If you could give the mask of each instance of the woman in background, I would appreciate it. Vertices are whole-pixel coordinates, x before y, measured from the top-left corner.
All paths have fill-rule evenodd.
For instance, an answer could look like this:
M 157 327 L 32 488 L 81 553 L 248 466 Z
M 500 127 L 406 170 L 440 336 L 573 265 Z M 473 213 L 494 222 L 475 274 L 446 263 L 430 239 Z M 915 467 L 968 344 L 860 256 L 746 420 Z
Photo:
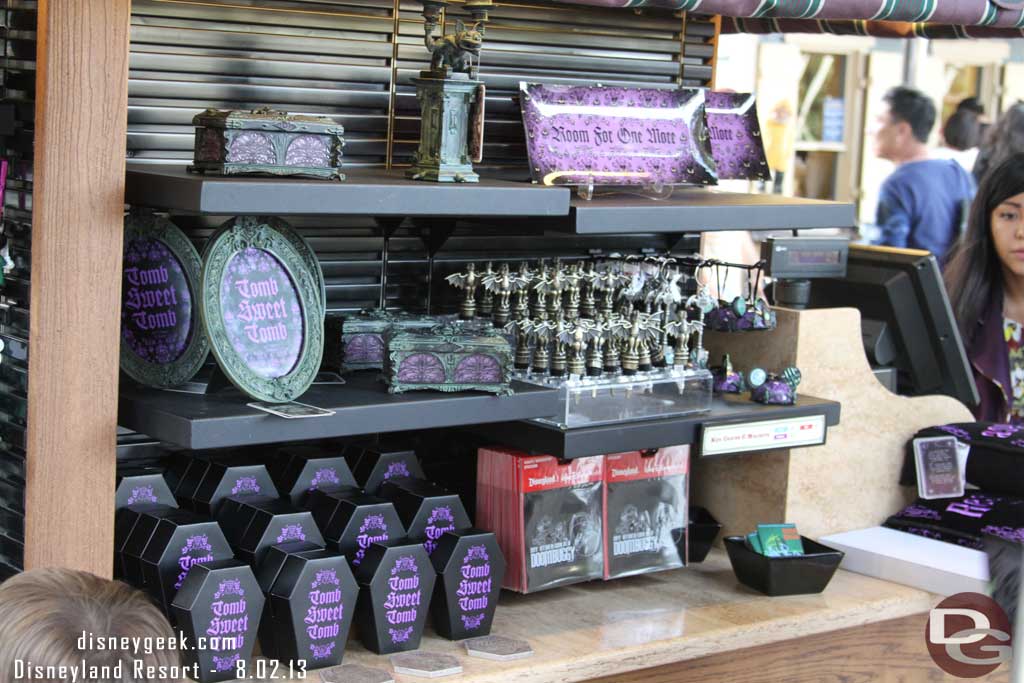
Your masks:
M 1024 154 L 1019 153 L 1005 158 L 984 177 L 973 203 L 967 231 L 951 252 L 945 271 L 946 286 L 978 388 L 981 402 L 974 412 L 977 420 L 997 422 L 1024 422 L 1024 275 Z
M 973 172 L 979 153 L 979 148 L 982 138 L 982 122 L 979 114 L 968 108 L 962 108 L 953 113 L 947 120 L 942 130 L 945 147 L 938 150 L 936 156 L 954 159 L 969 173 Z
M 1024 153 L 1024 103 L 1018 102 L 1005 112 L 989 130 L 986 135 L 973 170 L 973 175 L 980 182 L 988 171 L 1001 165 L 1006 159 L 1015 154 Z

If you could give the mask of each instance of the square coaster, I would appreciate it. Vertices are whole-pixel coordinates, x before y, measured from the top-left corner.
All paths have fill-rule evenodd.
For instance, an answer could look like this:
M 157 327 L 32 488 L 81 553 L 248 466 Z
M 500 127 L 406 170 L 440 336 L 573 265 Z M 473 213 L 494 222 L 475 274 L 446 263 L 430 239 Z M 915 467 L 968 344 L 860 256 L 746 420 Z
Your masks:
M 524 640 L 493 635 L 464 640 L 464 645 L 469 656 L 497 661 L 507 661 L 531 657 L 534 653 L 529 643 Z
M 463 669 L 458 659 L 450 655 L 432 652 L 409 652 L 392 655 L 390 659 L 396 673 L 425 678 L 438 678 L 462 673 Z
M 385 670 L 356 665 L 341 665 L 322 669 L 319 673 L 321 680 L 325 683 L 394 683 L 393 676 Z

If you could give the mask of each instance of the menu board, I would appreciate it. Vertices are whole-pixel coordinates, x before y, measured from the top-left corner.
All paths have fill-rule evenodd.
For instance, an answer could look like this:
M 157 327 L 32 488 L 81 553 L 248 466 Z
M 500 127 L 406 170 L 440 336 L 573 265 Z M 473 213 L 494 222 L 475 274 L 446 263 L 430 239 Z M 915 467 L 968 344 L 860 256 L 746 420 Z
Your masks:
M 123 257 L 121 333 L 121 367 L 130 377 L 143 384 L 160 387 L 176 386 L 190 380 L 204 363 L 208 352 L 208 344 L 199 323 L 194 294 L 198 285 L 200 266 L 199 256 L 188 238 L 166 218 L 149 215 L 130 215 L 126 220 Z
M 717 175 L 705 120 L 705 91 L 701 89 L 669 89 L 555 85 L 520 83 L 520 101 L 526 134 L 528 154 L 534 181 L 547 185 L 635 185 L 716 184 Z

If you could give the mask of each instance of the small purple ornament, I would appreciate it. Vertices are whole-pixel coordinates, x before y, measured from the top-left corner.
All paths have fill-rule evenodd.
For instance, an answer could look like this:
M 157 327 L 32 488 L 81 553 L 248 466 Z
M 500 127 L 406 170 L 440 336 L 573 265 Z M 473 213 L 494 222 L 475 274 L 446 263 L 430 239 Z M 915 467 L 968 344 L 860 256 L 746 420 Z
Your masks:
M 782 371 L 780 375 L 770 374 L 765 375 L 764 371 L 758 368 L 751 371 L 748 381 L 752 388 L 751 393 L 751 400 L 764 404 L 773 405 L 793 405 L 796 400 L 796 389 L 802 378 L 800 371 L 794 367 L 788 367 Z
M 730 356 L 727 353 L 723 358 L 723 365 L 713 369 L 714 382 L 713 386 L 714 392 L 718 393 L 737 394 L 746 391 L 747 387 L 746 382 L 742 374 L 736 371 L 732 365 Z

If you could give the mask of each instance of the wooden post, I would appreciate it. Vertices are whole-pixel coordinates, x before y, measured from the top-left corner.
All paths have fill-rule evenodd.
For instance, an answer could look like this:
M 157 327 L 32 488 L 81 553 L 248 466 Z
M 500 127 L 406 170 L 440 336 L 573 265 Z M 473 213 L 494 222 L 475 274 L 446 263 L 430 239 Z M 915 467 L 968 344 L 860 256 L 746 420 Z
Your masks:
M 29 390 L 26 487 L 25 567 L 62 566 L 86 570 L 108 578 L 112 573 L 120 305 L 130 8 L 130 0 L 39 0 L 38 8 L 33 213 L 31 261 Z
M 714 34 L 711 43 L 713 47 L 713 54 L 710 63 L 712 70 L 711 77 L 708 88 L 715 90 L 717 77 L 717 67 L 719 46 L 722 24 L 722 15 L 714 15 L 711 19 L 714 26 Z

